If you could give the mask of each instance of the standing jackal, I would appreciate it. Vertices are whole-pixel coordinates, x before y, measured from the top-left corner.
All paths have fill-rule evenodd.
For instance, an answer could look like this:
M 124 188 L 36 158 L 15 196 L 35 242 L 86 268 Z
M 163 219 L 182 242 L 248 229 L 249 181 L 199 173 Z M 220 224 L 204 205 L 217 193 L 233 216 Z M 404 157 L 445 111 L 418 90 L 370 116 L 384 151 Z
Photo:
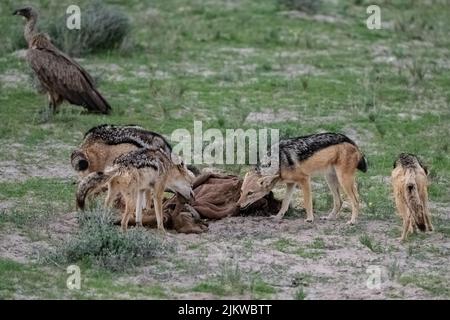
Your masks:
M 164 230 L 163 221 L 163 210 L 162 206 L 163 196 L 166 189 L 176 192 L 188 200 L 193 196 L 192 185 L 194 176 L 187 168 L 183 161 L 174 154 L 169 155 L 163 150 L 138 149 L 122 155 L 114 160 L 112 166 L 107 167 L 103 173 L 92 173 L 83 180 L 85 182 L 79 188 L 79 193 L 76 200 L 84 205 L 84 198 L 89 194 L 99 189 L 99 186 L 107 184 L 108 192 L 105 202 L 105 206 L 111 206 L 119 194 L 124 198 L 125 208 L 122 218 L 121 225 L 122 229 L 126 230 L 129 220 L 134 212 L 136 215 L 136 225 L 142 226 L 142 210 L 147 203 L 146 196 L 152 196 L 158 229 Z
M 428 173 L 427 169 L 416 156 L 411 154 L 401 153 L 394 163 L 394 168 L 391 175 L 395 201 L 399 216 L 403 219 L 403 226 L 401 240 L 406 240 L 408 233 L 413 233 L 416 228 L 422 231 L 432 231 L 433 227 L 431 223 L 431 216 L 428 209 L 427 178 Z
M 83 142 L 80 147 L 72 152 L 71 157 L 71 163 L 73 168 L 83 177 L 93 172 L 100 172 L 104 171 L 106 167 L 112 164 L 114 159 L 121 155 L 137 149 L 144 148 L 154 150 L 161 149 L 170 155 L 172 148 L 164 137 L 157 133 L 146 130 L 141 127 L 133 125 L 119 126 L 103 124 L 92 128 L 84 135 Z
M 366 172 L 367 168 L 367 163 L 364 156 L 353 141 L 345 135 L 333 133 L 321 133 L 279 141 L 279 162 L 278 171 L 274 173 L 264 172 L 264 168 L 258 167 L 245 175 L 241 190 L 241 196 L 238 202 L 239 206 L 246 207 L 269 193 L 279 182 L 286 183 L 287 189 L 281 208 L 276 217 L 280 220 L 288 209 L 292 195 L 296 185 L 302 189 L 304 197 L 304 204 L 307 214 L 306 222 L 314 221 L 310 179 L 314 173 L 324 173 L 333 197 L 334 203 L 333 209 L 327 218 L 332 219 L 337 217 L 342 205 L 339 189 L 341 187 L 348 196 L 352 204 L 352 216 L 348 223 L 355 224 L 359 211 L 358 196 L 355 181 L 355 174 L 357 169 Z

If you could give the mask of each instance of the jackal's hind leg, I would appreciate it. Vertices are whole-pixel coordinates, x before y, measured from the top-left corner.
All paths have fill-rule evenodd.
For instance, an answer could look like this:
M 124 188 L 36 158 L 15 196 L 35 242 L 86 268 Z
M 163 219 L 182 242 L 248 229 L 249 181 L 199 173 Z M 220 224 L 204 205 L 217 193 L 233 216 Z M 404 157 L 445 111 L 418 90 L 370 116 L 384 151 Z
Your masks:
M 136 204 L 136 209 L 135 213 L 136 217 L 135 216 L 136 221 L 136 225 L 137 227 L 141 227 L 143 226 L 142 221 L 142 201 L 143 195 L 145 191 L 143 190 L 139 190 L 137 191 Z
M 339 213 L 342 206 L 342 200 L 340 194 L 339 186 L 339 182 L 334 168 L 327 172 L 325 176 L 328 185 L 333 197 L 333 208 L 331 212 L 329 213 L 327 217 L 323 217 L 322 219 L 328 220 L 332 220 L 336 219 Z
M 359 208 L 358 195 L 356 187 L 355 178 L 355 171 L 350 172 L 346 172 L 338 169 L 336 172 L 339 181 L 344 191 L 347 195 L 351 202 L 352 208 L 352 212 L 351 219 L 346 223 L 352 225 L 356 224 L 357 219 L 359 214 Z

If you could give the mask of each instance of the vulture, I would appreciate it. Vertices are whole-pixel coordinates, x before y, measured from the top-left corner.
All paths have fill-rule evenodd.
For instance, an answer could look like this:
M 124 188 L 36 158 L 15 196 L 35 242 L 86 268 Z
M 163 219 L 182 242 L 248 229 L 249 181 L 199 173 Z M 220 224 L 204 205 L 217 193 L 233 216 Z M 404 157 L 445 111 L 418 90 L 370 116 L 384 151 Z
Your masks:
M 85 107 L 90 112 L 108 114 L 111 110 L 110 105 L 95 87 L 92 77 L 74 60 L 59 50 L 52 44 L 48 35 L 43 33 L 38 33 L 36 25 L 38 17 L 37 11 L 30 6 L 14 11 L 13 15 L 23 16 L 26 21 L 24 29 L 24 36 L 28 44 L 28 49 L 26 55 L 26 59 L 38 78 L 42 86 L 48 94 L 49 102 L 49 108 L 56 113 L 60 104 L 65 100 L 72 104 Z

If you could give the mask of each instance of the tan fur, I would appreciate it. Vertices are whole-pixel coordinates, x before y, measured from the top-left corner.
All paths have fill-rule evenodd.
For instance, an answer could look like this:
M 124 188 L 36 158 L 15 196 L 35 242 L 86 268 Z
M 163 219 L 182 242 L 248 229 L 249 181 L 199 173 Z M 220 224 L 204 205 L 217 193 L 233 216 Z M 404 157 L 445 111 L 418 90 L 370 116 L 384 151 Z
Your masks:
M 125 143 L 114 145 L 109 145 L 96 141 L 92 142 L 88 141 L 82 145 L 79 150 L 83 153 L 89 163 L 88 169 L 83 171 L 79 171 L 79 174 L 82 178 L 92 172 L 103 172 L 105 168 L 111 165 L 116 158 L 123 154 L 125 154 L 137 149 L 136 145 Z
M 400 239 L 402 241 L 406 239 L 409 233 L 413 233 L 416 228 L 420 228 L 424 231 L 432 231 L 433 227 L 431 223 L 431 215 L 428 209 L 428 204 L 427 183 L 428 185 L 427 175 L 424 169 L 418 165 L 413 168 L 405 167 L 399 165 L 393 169 L 391 176 L 392 178 L 393 192 L 398 215 L 402 218 L 403 224 L 402 233 Z
M 291 197 L 296 185 L 303 190 L 304 204 L 307 214 L 306 222 L 313 222 L 314 219 L 311 190 L 311 176 L 319 173 L 324 174 L 326 178 L 334 199 L 334 207 L 326 219 L 335 219 L 340 211 L 342 204 L 339 191 L 340 187 L 342 188 L 349 198 L 352 204 L 352 215 L 349 224 L 355 224 L 359 213 L 358 195 L 355 182 L 355 175 L 358 164 L 362 157 L 361 153 L 356 146 L 346 142 L 325 148 L 317 152 L 309 158 L 300 162 L 296 162 L 292 168 L 281 166 L 279 174 L 270 176 L 263 176 L 256 172 L 250 172 L 246 174 L 242 187 L 242 193 L 238 203 L 241 207 L 245 207 L 269 192 L 277 183 L 281 182 L 287 184 L 287 191 L 277 218 L 281 219 L 288 209 L 290 203 Z
M 189 199 L 193 193 L 191 186 L 194 177 L 184 164 L 176 165 L 171 162 L 167 164 L 167 170 L 164 172 L 157 172 L 151 168 L 143 168 L 139 169 L 133 168 L 119 168 L 115 166 L 106 169 L 105 174 L 111 176 L 108 182 L 108 193 L 105 202 L 105 206 L 110 206 L 120 193 L 124 199 L 125 207 L 122 217 L 121 224 L 122 229 L 126 230 L 130 219 L 135 212 L 136 225 L 142 226 L 142 211 L 147 205 L 150 209 L 152 203 L 156 214 L 157 226 L 158 229 L 164 231 L 163 218 L 163 209 L 162 204 L 164 193 L 167 188 L 174 190 Z

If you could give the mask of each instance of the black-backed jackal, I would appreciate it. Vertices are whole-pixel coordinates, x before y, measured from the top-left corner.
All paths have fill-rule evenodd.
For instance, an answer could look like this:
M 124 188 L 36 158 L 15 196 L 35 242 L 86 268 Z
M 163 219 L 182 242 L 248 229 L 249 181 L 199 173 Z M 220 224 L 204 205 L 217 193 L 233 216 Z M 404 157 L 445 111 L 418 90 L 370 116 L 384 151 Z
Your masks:
M 143 148 L 153 150 L 161 149 L 169 155 L 172 149 L 170 145 L 164 137 L 157 133 L 146 130 L 141 127 L 133 125 L 119 126 L 104 124 L 91 128 L 84 136 L 83 142 L 80 147 L 72 152 L 71 157 L 71 165 L 79 174 L 81 178 L 93 172 L 103 172 L 107 166 L 111 165 L 116 158 L 123 154 L 125 154 L 137 149 Z
M 84 200 L 89 193 L 93 192 L 101 186 L 106 184 L 108 188 L 108 192 L 105 202 L 105 206 L 111 206 L 119 194 L 122 196 L 125 204 L 125 209 L 122 216 L 121 226 L 123 230 L 126 230 L 129 220 L 134 213 L 136 214 L 136 225 L 142 226 L 142 209 L 147 205 L 146 195 L 151 195 L 156 216 L 158 229 L 164 230 L 162 204 L 164 191 L 168 189 L 179 194 L 188 200 L 194 195 L 191 187 L 194 177 L 192 173 L 188 170 L 182 159 L 173 154 L 168 156 L 165 151 L 160 150 L 139 149 L 120 156 L 114 160 L 112 166 L 107 167 L 103 173 L 92 173 L 85 178 L 80 186 L 77 195 L 77 202 L 83 201 L 84 206 Z
M 409 233 L 413 233 L 416 228 L 422 231 L 432 231 L 433 227 L 431 223 L 431 216 L 428 207 L 428 196 L 427 189 L 428 181 L 427 177 L 428 173 L 427 169 L 415 155 L 402 153 L 398 157 L 394 163 L 394 168 L 391 175 L 395 202 L 399 215 L 403 220 L 403 227 L 401 237 L 402 241 L 406 239 Z
M 280 140 L 279 145 L 278 171 L 268 174 L 263 168 L 257 167 L 245 175 L 241 190 L 241 196 L 238 202 L 238 206 L 245 207 L 263 197 L 273 189 L 278 182 L 286 183 L 287 187 L 286 194 L 276 218 L 281 219 L 289 208 L 290 201 L 296 185 L 303 190 L 304 204 L 307 214 L 306 221 L 311 223 L 314 219 L 310 179 L 314 173 L 324 173 L 329 187 L 333 196 L 334 206 L 327 219 L 333 219 L 337 217 L 342 205 L 340 194 L 340 186 L 350 199 L 352 206 L 352 215 L 349 224 L 355 224 L 359 213 L 358 195 L 355 180 L 356 169 L 366 172 L 367 168 L 366 159 L 352 140 L 344 135 L 333 133 L 321 133 L 295 138 Z

